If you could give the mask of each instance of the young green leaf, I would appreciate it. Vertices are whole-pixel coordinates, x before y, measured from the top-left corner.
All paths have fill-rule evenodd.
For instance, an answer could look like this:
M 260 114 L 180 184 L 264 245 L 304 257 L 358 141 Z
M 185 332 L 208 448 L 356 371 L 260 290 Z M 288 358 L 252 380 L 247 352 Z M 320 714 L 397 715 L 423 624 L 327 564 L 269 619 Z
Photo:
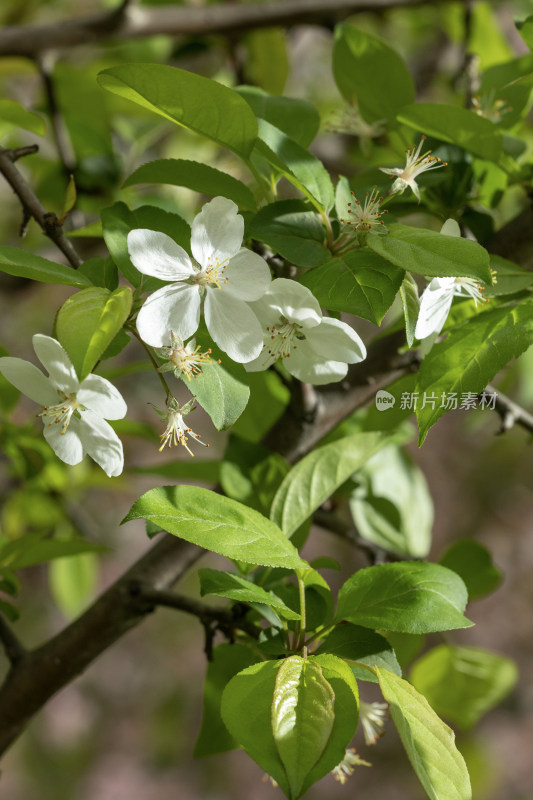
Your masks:
M 306 659 L 295 655 L 284 660 L 278 670 L 272 702 L 271 722 L 274 741 L 287 775 L 292 800 L 296 800 L 301 795 L 304 781 L 325 750 L 333 729 L 335 718 L 335 694 L 319 666 L 314 659 Z
M 235 423 L 245 409 L 249 399 L 250 391 L 246 381 L 246 374 L 242 365 L 231 361 L 226 357 L 221 365 L 216 360 L 204 366 L 201 373 L 195 376 L 194 381 L 189 382 L 184 375 L 182 379 L 185 384 L 193 393 L 197 401 L 209 415 L 217 430 L 225 430 Z
M 232 200 L 241 208 L 255 210 L 256 204 L 252 193 L 246 185 L 232 176 L 208 165 L 194 161 L 181 159 L 161 159 L 144 164 L 133 172 L 124 183 L 124 188 L 143 183 L 151 183 L 184 186 L 198 193 L 215 196 L 223 196 Z
M 390 436 L 374 433 L 359 433 L 318 448 L 302 459 L 288 474 L 277 491 L 272 504 L 271 517 L 289 538 L 311 514 L 343 483 L 367 461 L 373 454 L 390 441 Z
M 463 614 L 467 600 L 467 589 L 460 577 L 450 570 L 439 565 L 422 562 L 402 562 L 374 566 L 359 570 L 342 586 L 338 596 L 337 618 L 365 627 L 403 633 L 425 633 L 471 627 L 472 623 Z
M 63 304 L 56 317 L 56 330 L 58 339 L 67 352 L 81 382 L 88 375 L 125 322 L 130 312 L 132 301 L 132 293 L 130 287 L 122 287 L 112 292 L 99 286 L 77 292 Z
M 3 98 L 0 101 L 0 120 L 8 122 L 18 127 L 22 128 L 40 136 L 45 136 L 46 132 L 46 124 L 44 119 L 39 114 L 29 111 L 19 103 L 11 99 Z
M 471 800 L 472 795 L 468 773 L 463 757 L 455 746 L 454 733 L 433 711 L 424 697 L 417 692 L 408 682 L 386 670 L 376 668 L 383 696 L 389 704 L 391 716 L 413 767 L 430 800 Z
M 402 107 L 413 102 L 415 97 L 415 90 L 413 80 L 402 58 L 383 41 L 344 22 L 335 28 L 335 42 L 333 54 L 333 71 L 335 80 L 339 90 L 349 104 L 356 103 L 363 118 L 369 122 L 392 119 Z
M 84 288 L 92 285 L 91 280 L 81 272 L 65 265 L 56 263 L 37 255 L 24 251 L 20 247 L 8 246 L 0 246 L 0 270 L 10 275 L 35 280 L 41 282 L 59 284 Z
M 429 277 L 464 276 L 481 280 L 490 285 L 491 279 L 488 254 L 485 249 L 473 241 L 458 237 L 448 236 L 428 230 L 395 223 L 389 225 L 389 235 L 368 237 L 368 246 L 386 260 L 405 270 Z
M 463 539 L 452 544 L 440 559 L 440 563 L 460 575 L 466 585 L 470 600 L 481 598 L 495 591 L 500 585 L 503 579 L 503 574 L 493 563 L 489 550 L 479 542 L 467 539 Z
M 183 69 L 155 63 L 119 65 L 98 74 L 98 82 L 104 88 L 196 133 L 203 135 L 220 145 L 224 146 L 246 159 L 252 150 L 257 134 L 256 118 L 249 106 L 236 92 L 221 84 Z
M 260 603 L 266 605 L 275 610 L 278 615 L 285 619 L 291 620 L 300 619 L 300 614 L 293 611 L 271 592 L 267 592 L 263 588 L 240 576 L 235 573 L 224 572 L 210 569 L 200 569 L 198 573 L 200 581 L 201 595 L 211 594 L 216 596 L 223 597 L 242 603 Z
M 414 334 L 419 312 L 420 304 L 417 283 L 409 272 L 405 272 L 403 281 L 399 290 L 403 308 L 406 332 L 407 346 L 412 347 L 415 338 Z
M 379 325 L 385 314 L 392 304 L 402 283 L 404 272 L 389 261 L 368 249 L 368 248 L 352 251 L 341 257 L 336 257 L 307 273 L 301 278 L 301 283 L 310 289 L 324 308 L 335 311 L 351 313 Z
M 502 701 L 515 685 L 518 675 L 515 663 L 495 653 L 477 648 L 453 646 L 444 644 L 430 650 L 417 661 L 411 670 L 410 679 L 415 688 L 422 693 L 435 711 L 462 729 L 468 729 L 477 723 L 482 716 Z
M 430 428 L 452 406 L 440 402 L 442 396 L 455 399 L 458 406 L 464 393 L 480 393 L 500 369 L 504 367 L 513 357 L 517 357 L 533 343 L 533 299 L 529 297 L 519 305 L 498 308 L 482 313 L 457 330 L 451 332 L 443 342 L 436 344 L 424 359 L 418 374 L 417 391 L 424 396 L 434 398 L 434 403 L 420 404 L 416 411 L 419 427 L 419 444 L 422 444 Z
M 259 565 L 284 567 L 289 569 L 304 568 L 308 565 L 299 558 L 297 551 L 276 525 L 257 512 L 235 501 L 208 490 L 192 486 L 175 486 L 159 487 L 148 491 L 135 502 L 123 522 L 141 518 L 148 519 L 170 533 L 228 558 Z
M 372 631 L 360 626 L 347 623 L 335 627 L 316 651 L 316 655 L 328 653 L 348 662 L 355 678 L 371 682 L 378 682 L 374 672 L 360 665 L 365 665 L 371 668 L 379 666 L 401 676 L 402 672 L 393 649 L 385 638 Z
M 201 728 L 194 749 L 194 756 L 198 758 L 216 754 L 236 748 L 238 744 L 229 732 L 222 720 L 220 709 L 222 694 L 227 684 L 237 673 L 256 662 L 257 658 L 250 649 L 236 643 L 225 643 L 214 648 L 212 660 L 208 662 L 204 690 L 204 697 L 203 714 Z

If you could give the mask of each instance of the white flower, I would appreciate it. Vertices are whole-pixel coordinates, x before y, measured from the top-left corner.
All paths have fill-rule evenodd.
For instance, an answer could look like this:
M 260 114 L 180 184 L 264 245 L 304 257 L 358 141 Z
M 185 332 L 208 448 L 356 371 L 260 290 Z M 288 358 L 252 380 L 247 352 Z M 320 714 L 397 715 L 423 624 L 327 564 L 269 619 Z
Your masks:
M 434 334 L 440 333 L 448 316 L 454 296 L 469 297 L 476 303 L 485 301 L 481 285 L 474 279 L 466 277 L 438 277 L 431 280 L 421 296 L 419 314 L 415 330 L 415 337 L 420 340 Z M 445 235 L 454 236 L 460 236 L 460 230 L 456 221 L 448 218 L 442 227 L 440 232 Z
M 343 785 L 353 773 L 356 766 L 360 765 L 365 766 L 371 766 L 371 764 L 358 756 L 354 748 L 347 748 L 343 759 L 331 772 L 335 779 Z
M 33 344 L 36 355 L 49 374 L 48 378 L 32 363 L 18 358 L 6 357 L 0 358 L 0 372 L 19 390 L 43 408 L 39 414 L 44 424 L 44 437 L 60 459 L 70 465 L 78 464 L 87 453 L 111 478 L 120 475 L 123 469 L 123 449 L 119 438 L 105 419 L 120 419 L 125 416 L 127 407 L 120 393 L 110 382 L 92 373 L 80 382 L 68 355 L 58 341 L 48 336 L 38 334 L 33 336 Z
M 406 153 L 406 164 L 403 169 L 397 168 L 380 168 L 381 171 L 387 174 L 397 176 L 388 194 L 402 193 L 408 186 L 412 189 L 419 203 L 420 201 L 420 192 L 416 180 L 419 175 L 425 172 L 442 167 L 447 166 L 447 162 L 442 162 L 440 158 L 430 155 L 431 150 L 420 156 L 421 147 L 426 137 L 422 136 L 417 148 L 413 147 L 409 148 Z
M 189 343 L 185 344 L 181 338 L 171 331 L 170 336 L 171 344 L 167 347 L 157 348 L 158 355 L 168 360 L 159 367 L 159 372 L 166 372 L 171 371 L 178 378 L 184 375 L 190 383 L 192 377 L 197 377 L 202 371 L 202 367 L 206 364 L 214 363 L 210 357 L 212 348 L 208 348 L 206 352 L 201 352 L 201 347 L 196 345 L 195 339 L 191 339 Z
M 189 436 L 196 440 L 199 444 L 205 447 L 209 447 L 209 444 L 200 441 L 201 437 L 185 424 L 184 417 L 192 411 L 194 406 L 194 398 L 180 408 L 179 404 L 174 397 L 170 396 L 167 400 L 167 412 L 161 412 L 154 407 L 159 416 L 167 422 L 166 429 L 160 437 L 162 443 L 159 452 L 163 450 L 165 446 L 176 446 L 180 443 L 194 458 L 194 455 L 187 444 Z
M 338 381 L 345 377 L 348 363 L 358 363 L 366 357 L 366 349 L 361 339 L 349 325 L 332 318 L 323 318 L 318 302 L 309 289 L 292 280 L 280 278 L 272 281 L 270 288 L 261 300 L 252 304 L 252 308 L 264 325 L 265 331 L 265 344 L 259 357 L 244 365 L 247 371 L 262 371 L 281 358 L 287 371 L 301 381 L 317 385 Z
M 340 221 L 346 224 L 351 225 L 356 232 L 361 232 L 365 233 L 371 231 L 375 228 L 377 233 L 388 233 L 381 218 L 382 214 L 388 212 L 385 210 L 380 210 L 380 205 L 383 199 L 379 194 L 376 186 L 374 186 L 372 192 L 366 194 L 364 205 L 356 198 L 354 192 L 350 192 L 355 203 L 348 202 L 348 212 L 354 219 L 341 219 Z
M 169 331 L 173 331 L 185 341 L 198 330 L 202 301 L 206 324 L 210 334 L 219 347 L 234 360 L 241 363 L 256 358 L 262 348 L 262 334 L 260 324 L 246 303 L 261 297 L 267 289 L 271 278 L 268 266 L 261 257 L 241 246 L 244 232 L 244 222 L 233 202 L 223 197 L 216 197 L 204 206 L 193 222 L 191 240 L 192 261 L 185 251 L 169 237 L 160 232 L 143 229 L 132 230 L 128 235 L 128 248 L 131 260 L 140 272 L 172 283 L 151 294 L 139 312 L 137 326 L 141 338 L 151 346 L 160 347 L 167 345 Z
M 374 745 L 383 734 L 383 729 L 388 708 L 388 704 L 375 702 L 370 704 L 360 699 L 360 707 L 359 712 L 366 745 Z

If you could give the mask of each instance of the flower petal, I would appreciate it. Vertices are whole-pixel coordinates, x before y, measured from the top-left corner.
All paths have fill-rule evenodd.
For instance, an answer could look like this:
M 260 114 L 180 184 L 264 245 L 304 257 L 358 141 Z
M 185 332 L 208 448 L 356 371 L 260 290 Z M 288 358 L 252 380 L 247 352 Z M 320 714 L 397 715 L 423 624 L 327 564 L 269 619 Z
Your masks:
M 69 465 L 76 465 L 84 458 L 84 451 L 80 436 L 79 420 L 74 417 L 70 421 L 67 430 L 63 434 L 61 425 L 53 423 L 44 424 L 43 433 L 45 439 L 54 451 L 58 458 Z
M 127 239 L 128 250 L 132 263 L 141 273 L 168 281 L 176 281 L 185 280 L 194 273 L 190 258 L 184 249 L 168 236 L 162 232 L 145 229 L 135 229 L 129 232 Z
M 241 249 L 230 261 L 224 276 L 227 281 L 223 286 L 223 290 L 230 293 L 235 297 L 248 301 L 256 300 L 263 296 L 270 286 L 271 276 L 269 268 L 265 261 L 257 254 L 245 248 Z
M 249 362 L 244 363 L 244 367 L 247 372 L 256 372 L 265 370 L 277 361 L 277 356 L 275 355 L 269 354 L 267 348 L 264 348 L 258 357 Z
M 419 314 L 415 330 L 415 337 L 420 340 L 425 338 L 434 333 L 440 333 L 448 315 L 451 307 L 455 288 L 454 283 L 454 278 L 434 278 L 423 292 L 420 303 Z
M 57 392 L 47 377 L 33 364 L 22 359 L 11 357 L 2 357 L 0 360 L 0 371 L 8 381 L 20 391 L 32 400 L 42 406 L 56 404 L 59 398 Z
M 266 303 L 291 322 L 296 322 L 306 328 L 318 325 L 322 319 L 322 315 L 319 303 L 309 289 L 293 280 L 279 278 L 272 281 L 268 290 L 261 301 Z
M 80 403 L 100 416 L 106 419 L 121 419 L 126 415 L 127 409 L 126 403 L 118 390 L 109 381 L 102 377 L 94 374 L 92 374 L 84 379 L 77 393 L 77 398 Z
M 51 337 L 40 334 L 35 334 L 32 339 L 34 349 L 37 356 L 47 371 L 53 384 L 68 395 L 76 393 L 79 386 L 79 381 L 70 359 L 67 353 L 58 341 Z
M 124 464 L 124 460 L 122 444 L 116 433 L 108 423 L 96 414 L 89 410 L 81 411 L 81 419 L 79 423 L 79 436 L 87 453 L 104 471 L 110 477 L 115 477 L 121 474 Z
M 207 291 L 204 312 L 206 324 L 210 334 L 219 347 L 233 360 L 240 363 L 249 362 L 258 357 L 263 347 L 263 332 L 259 321 L 245 302 L 226 294 L 220 290 Z
M 340 362 L 318 358 L 316 353 L 312 349 L 308 342 L 305 340 L 298 343 L 298 347 L 293 349 L 290 356 L 283 361 L 285 368 L 295 377 L 301 381 L 315 385 L 322 385 L 341 380 L 347 375 L 348 365 L 344 362 Z
M 200 296 L 198 286 L 176 283 L 158 290 L 148 297 L 137 316 L 137 328 L 142 339 L 147 343 L 155 347 L 169 346 L 171 330 L 184 340 L 188 338 L 198 329 L 200 314 Z
M 213 200 L 204 205 L 201 211 L 195 218 L 192 224 L 191 237 L 191 251 L 197 262 L 204 268 L 208 266 L 209 262 L 214 262 L 218 259 L 221 263 L 236 255 L 240 251 L 244 233 L 244 220 L 238 213 L 238 207 L 229 199 L 222 197 L 215 197 Z
M 358 334 L 347 324 L 333 318 L 324 318 L 319 325 L 305 331 L 306 340 L 314 351 L 322 358 L 351 364 L 360 362 L 366 358 L 366 348 Z

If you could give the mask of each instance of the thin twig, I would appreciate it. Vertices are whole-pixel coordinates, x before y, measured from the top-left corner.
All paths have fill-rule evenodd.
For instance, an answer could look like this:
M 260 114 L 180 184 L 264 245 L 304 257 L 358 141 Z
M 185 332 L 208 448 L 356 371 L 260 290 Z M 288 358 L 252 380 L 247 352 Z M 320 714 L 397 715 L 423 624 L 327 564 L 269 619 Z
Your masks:
M 501 419 L 501 425 L 497 433 L 501 434 L 505 433 L 516 425 L 523 428 L 533 434 L 533 415 L 521 407 L 508 397 L 489 384 L 484 391 L 485 395 L 496 395 L 494 407 Z
M 25 56 L 33 58 L 41 52 L 61 48 L 70 48 L 93 42 L 142 38 L 157 35 L 177 36 L 188 35 L 208 35 L 216 33 L 233 33 L 268 27 L 304 24 L 319 24 L 331 26 L 337 21 L 355 13 L 370 12 L 380 13 L 392 9 L 434 5 L 426 0 L 318 0 L 279 0 L 275 2 L 255 4 L 230 3 L 160 7 L 122 6 L 115 10 L 77 19 L 60 20 L 47 25 L 5 26 L 0 33 L 0 56 Z
M 17 664 L 23 659 L 26 654 L 26 650 L 2 615 L 0 613 L 0 641 L 8 659 L 13 666 Z
M 3 175 L 21 202 L 25 219 L 32 218 L 37 222 L 47 236 L 52 240 L 65 256 L 71 266 L 76 269 L 82 264 L 82 260 L 69 240 L 65 237 L 62 226 L 55 213 L 47 211 L 41 203 L 16 166 L 14 162 L 23 155 L 28 155 L 30 151 L 26 148 L 20 148 L 16 150 L 0 150 L 0 171 Z M 36 148 L 30 152 L 37 152 Z

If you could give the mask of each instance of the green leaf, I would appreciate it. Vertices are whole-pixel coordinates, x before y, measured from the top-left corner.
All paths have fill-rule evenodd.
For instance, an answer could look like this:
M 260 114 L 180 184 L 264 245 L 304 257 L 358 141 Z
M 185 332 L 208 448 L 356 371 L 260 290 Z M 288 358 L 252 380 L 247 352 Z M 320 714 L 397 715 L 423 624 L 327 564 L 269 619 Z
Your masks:
M 200 569 L 198 572 L 202 596 L 209 594 L 230 599 L 242 603 L 259 603 L 264 604 L 275 610 L 282 618 L 290 620 L 300 619 L 300 614 L 293 611 L 271 592 L 267 592 L 263 588 L 240 576 L 235 573 L 226 572 L 210 569 Z
M 373 672 L 358 665 L 362 664 L 372 668 L 377 665 L 401 676 L 402 672 L 393 649 L 385 638 L 374 632 L 360 626 L 347 623 L 335 627 L 316 651 L 316 655 L 327 653 L 347 661 L 356 679 L 378 683 L 377 678 Z
M 67 557 L 89 552 L 96 553 L 105 552 L 106 548 L 101 546 L 95 545 L 82 539 L 61 540 L 57 539 L 50 539 L 28 540 L 28 536 L 20 539 L 11 541 L 0 549 L 0 562 L 14 570 L 22 569 L 59 558 Z
M 327 170 L 319 159 L 290 138 L 275 126 L 264 120 L 259 120 L 259 137 L 256 144 L 256 150 L 261 155 L 280 173 L 315 204 L 328 211 L 333 207 L 335 198 L 334 189 Z
M 248 104 L 234 91 L 214 81 L 191 72 L 162 64 L 147 63 L 122 65 L 105 70 L 98 75 L 98 82 L 104 88 L 196 133 L 203 135 L 246 159 L 250 154 L 257 135 L 257 125 L 255 117 Z
M 338 596 L 337 620 L 343 619 L 365 627 L 403 633 L 425 633 L 469 627 L 474 624 L 462 615 L 468 598 L 465 584 L 457 574 L 439 565 L 422 562 L 402 562 L 375 566 L 359 570 L 342 587 Z
M 278 783 L 286 796 L 290 797 L 289 783 L 274 740 L 271 723 L 271 708 L 275 689 L 277 672 L 280 666 L 280 661 L 262 661 L 243 670 L 229 681 L 222 695 L 221 708 L 221 715 L 225 725 L 232 737 L 263 770 Z
M 313 662 L 321 668 L 324 677 L 332 687 L 335 695 L 335 719 L 333 729 L 324 752 L 305 780 L 302 793 L 315 783 L 334 769 L 344 759 L 346 749 L 352 739 L 358 724 L 359 708 L 359 695 L 356 681 L 350 668 L 342 659 L 328 653 L 309 657 L 309 661 Z
M 471 800 L 472 796 L 468 772 L 463 758 L 455 745 L 454 732 L 438 718 L 427 702 L 408 682 L 385 670 L 376 669 L 384 699 L 389 703 L 390 712 L 410 761 L 424 789 L 431 800 Z
M 402 58 L 383 41 L 344 22 L 335 28 L 335 42 L 333 54 L 333 71 L 335 80 L 339 90 L 349 104 L 356 103 L 362 116 L 369 122 L 393 118 L 402 107 L 413 102 L 415 97 L 415 87 L 411 76 Z
M 257 512 L 235 501 L 208 490 L 192 486 L 182 485 L 155 488 L 142 495 L 134 504 L 123 522 L 144 517 L 174 535 L 231 559 L 253 564 L 284 567 L 289 569 L 304 568 L 308 565 L 299 558 L 297 551 L 281 532 L 277 526 Z
M 533 51 L 533 15 L 530 15 L 522 21 L 515 23 L 522 38 L 531 51 Z
M 488 120 L 467 109 L 452 105 L 429 103 L 418 103 L 403 108 L 397 115 L 398 121 L 416 130 L 445 142 L 457 145 L 479 157 L 496 163 L 500 160 L 502 153 L 502 136 L 500 131 Z
M 252 192 L 245 184 L 230 175 L 212 167 L 195 161 L 179 159 L 161 159 L 144 164 L 133 172 L 124 183 L 124 188 L 143 183 L 151 183 L 184 186 L 198 193 L 215 196 L 224 196 L 234 201 L 239 207 L 253 210 L 257 207 Z
M 204 698 L 202 724 L 194 750 L 194 757 L 199 758 L 231 750 L 238 746 L 224 724 L 221 717 L 220 708 L 222 694 L 227 683 L 239 672 L 254 663 L 257 658 L 250 649 L 241 645 L 225 643 L 214 648 L 212 660 L 208 662 L 204 690 Z
M 137 474 L 155 475 L 159 475 L 179 481 L 188 479 L 206 483 L 215 484 L 219 481 L 221 461 L 210 461 L 199 460 L 195 458 L 193 461 L 189 459 L 181 461 L 179 460 L 173 461 L 157 462 L 151 466 L 131 467 L 127 470 Z M 155 433 L 153 438 L 156 438 Z
M 488 549 L 476 541 L 468 539 L 464 539 L 453 543 L 440 559 L 440 563 L 460 575 L 467 588 L 470 600 L 481 598 L 495 591 L 500 585 L 503 579 L 503 573 L 493 564 L 492 557 Z
M 307 148 L 315 137 L 320 126 L 320 117 L 316 108 L 306 101 L 299 99 L 275 96 L 270 95 L 255 86 L 241 86 L 236 90 L 248 103 L 257 117 L 270 123 L 280 130 L 302 147 Z M 272 69 L 272 63 L 268 66 Z
M 272 702 L 272 711 L 271 722 L 274 741 L 287 775 L 291 792 L 291 798 L 298 798 L 301 794 L 305 779 L 325 750 L 333 728 L 335 717 L 335 695 L 331 686 L 325 678 L 320 667 L 314 659 L 307 659 L 294 655 L 284 660 L 278 670 Z
M 180 376 L 183 382 L 192 393 L 198 402 L 209 415 L 217 430 L 225 430 L 234 424 L 243 412 L 249 400 L 250 394 L 246 373 L 242 365 L 232 361 L 209 342 L 212 351 L 213 363 L 205 365 L 200 373 L 190 382 L 183 374 Z M 202 336 L 198 333 L 195 338 L 198 344 L 202 344 Z M 219 356 L 222 363 L 218 363 Z
M 256 373 L 248 373 L 247 380 L 250 390 L 250 399 L 244 412 L 233 427 L 233 432 L 251 442 L 260 442 L 266 434 L 273 426 L 282 414 L 290 399 L 290 391 L 274 371 L 265 371 Z
M 143 291 L 152 291 L 166 284 L 158 279 L 142 275 L 133 265 L 129 257 L 127 246 L 127 235 L 132 230 L 138 228 L 160 231 L 167 234 L 185 249 L 189 249 L 190 241 L 190 227 L 180 216 L 152 206 L 142 206 L 132 211 L 125 203 L 117 202 L 113 206 L 103 209 L 101 213 L 104 240 L 115 263 L 121 272 L 133 286 L 138 287 L 142 284 Z
M 77 292 L 63 304 L 56 317 L 56 330 L 58 339 L 67 352 L 81 381 L 89 374 L 108 346 L 121 328 L 128 317 L 132 302 L 132 293 L 130 287 L 122 287 L 112 292 L 99 286 Z
M 291 470 L 283 481 L 274 498 L 271 511 L 271 519 L 279 525 L 287 537 L 291 536 L 310 515 L 343 483 L 367 461 L 373 454 L 390 441 L 390 437 L 376 433 L 359 433 L 318 448 L 306 456 Z
M 84 288 L 93 284 L 83 273 L 70 267 L 50 261 L 46 259 L 23 250 L 19 247 L 9 246 L 0 246 L 0 270 L 8 274 L 41 282 L 59 284 Z
M 495 653 L 478 648 L 453 646 L 443 644 L 431 650 L 420 658 L 413 667 L 410 674 L 410 679 L 415 688 L 423 694 L 436 713 L 446 718 L 463 730 L 469 729 L 477 723 L 482 716 L 503 700 L 516 684 L 518 673 L 514 662 Z
M 350 508 L 357 530 L 362 537 L 393 553 L 414 558 L 426 557 L 430 549 L 433 520 L 433 506 L 424 475 L 404 450 L 392 445 L 382 449 L 370 459 L 357 476 L 358 486 L 350 495 Z
M 331 310 L 350 313 L 380 325 L 385 314 L 392 304 L 401 285 L 404 273 L 388 261 L 367 248 L 363 248 L 332 259 L 303 276 L 301 283 L 310 289 L 324 308 Z
M 496 272 L 493 284 L 484 291 L 485 295 L 490 297 L 516 293 L 533 285 L 533 274 L 531 270 L 526 270 L 502 257 L 492 254 L 490 256 L 490 266 Z
M 415 338 L 414 334 L 419 313 L 420 304 L 417 283 L 409 272 L 405 272 L 404 278 L 400 288 L 400 295 L 403 308 L 406 332 L 406 338 L 408 346 L 412 347 Z
M 299 199 L 277 201 L 263 207 L 247 226 L 247 235 L 266 244 L 293 264 L 307 268 L 316 267 L 331 259 L 331 253 L 325 245 L 325 230 L 314 210 L 310 211 L 308 205 Z
M 491 279 L 488 254 L 485 249 L 473 241 L 458 237 L 449 236 L 424 229 L 416 228 L 395 223 L 388 226 L 390 234 L 386 235 L 368 237 L 368 246 L 392 264 L 414 273 L 431 277 L 464 276 L 482 280 L 490 285 Z
M 510 307 L 503 307 L 481 313 L 460 328 L 451 332 L 443 342 L 435 345 L 423 361 L 417 377 L 417 391 L 435 401 L 435 409 L 429 401 L 423 408 L 420 404 L 416 411 L 419 427 L 419 444 L 422 444 L 430 428 L 451 407 L 440 401 L 444 393 L 447 400 L 454 395 L 459 405 L 464 393 L 480 393 L 492 379 L 513 357 L 517 357 L 533 343 L 533 298 L 527 298 L 523 303 Z
M 41 136 L 45 136 L 46 132 L 46 125 L 45 121 L 39 114 L 29 111 L 19 103 L 13 100 L 2 98 L 0 101 L 0 120 L 8 122 L 18 127 L 28 130 L 37 135 Z
M 99 286 L 114 291 L 118 286 L 118 272 L 116 266 L 111 258 L 94 257 L 86 260 L 79 268 L 77 272 L 86 276 L 94 286 Z
M 287 39 L 285 30 L 281 28 L 265 28 L 263 29 L 253 30 L 246 34 L 244 41 L 249 53 L 249 57 L 245 68 L 252 84 L 259 87 L 275 95 L 282 94 L 289 73 L 289 62 L 287 50 Z

